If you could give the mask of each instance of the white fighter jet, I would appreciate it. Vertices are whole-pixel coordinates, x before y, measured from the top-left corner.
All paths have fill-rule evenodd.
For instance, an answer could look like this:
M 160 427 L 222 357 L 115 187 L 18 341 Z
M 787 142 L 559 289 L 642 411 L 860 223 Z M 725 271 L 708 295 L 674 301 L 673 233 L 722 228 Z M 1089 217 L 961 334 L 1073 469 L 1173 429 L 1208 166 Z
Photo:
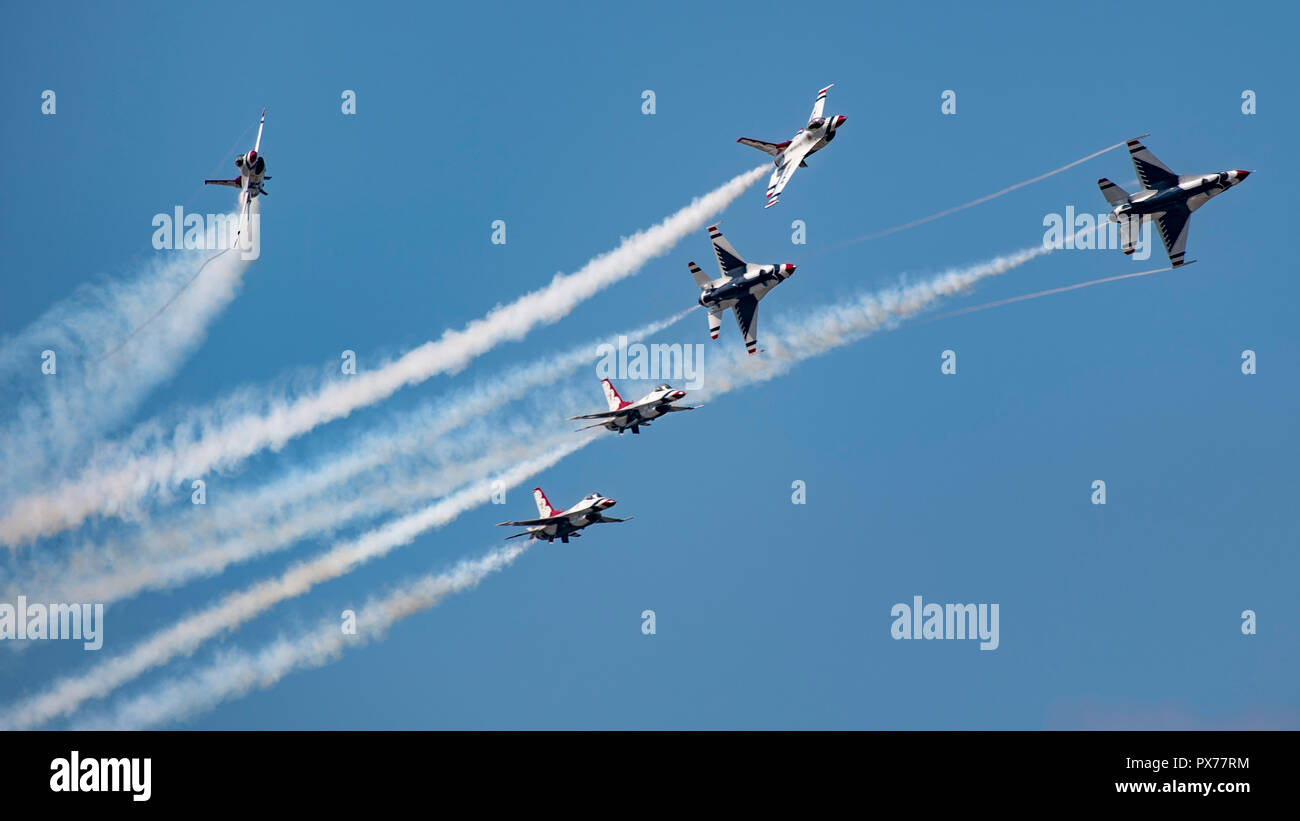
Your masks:
M 578 531 L 594 523 L 615 523 L 629 521 L 632 517 L 622 519 L 605 516 L 602 512 L 614 506 L 617 502 L 596 492 L 589 494 L 568 510 L 553 509 L 541 488 L 534 488 L 533 493 L 539 515 L 537 519 L 501 522 L 498 526 L 516 526 L 529 528 L 526 532 L 510 535 L 506 540 L 524 536 L 550 543 L 558 538 L 564 543 L 581 535 Z
M 691 273 L 702 292 L 698 303 L 707 309 L 710 337 L 717 340 L 721 325 L 721 317 L 727 308 L 732 308 L 749 354 L 757 354 L 757 303 L 773 288 L 790 277 L 797 268 L 792 264 L 758 264 L 745 262 L 723 236 L 716 224 L 707 228 L 718 261 L 721 277 L 711 281 L 693 261 L 688 264 Z
M 252 199 L 260 195 L 269 193 L 263 188 L 263 182 L 272 178 L 265 175 L 266 161 L 259 153 L 266 112 L 265 107 L 262 112 L 255 146 L 250 151 L 235 158 L 234 163 L 240 172 L 240 176 L 229 180 L 205 180 L 204 184 L 219 185 L 240 188 L 241 226 L 245 224 Z
M 775 170 L 771 176 L 766 195 L 766 208 L 777 204 L 780 195 L 797 169 L 806 166 L 805 159 L 825 146 L 834 139 L 837 130 L 847 119 L 843 114 L 824 118 L 823 113 L 827 91 L 835 84 L 831 84 L 819 91 L 809 122 L 790 140 L 775 144 L 749 138 L 739 138 L 738 142 L 758 149 L 774 157 Z
M 1173 268 L 1192 263 L 1185 258 L 1190 215 L 1210 199 L 1239 184 L 1250 175 L 1251 171 L 1236 169 L 1207 174 L 1178 175 L 1173 172 L 1136 138 L 1128 141 L 1128 149 L 1142 189 L 1131 195 L 1105 177 L 1097 180 L 1101 192 L 1113 209 L 1109 216 L 1109 221 L 1119 223 L 1122 251 L 1131 255 L 1136 247 L 1140 225 L 1147 220 L 1154 221 Z
M 667 384 L 662 384 L 635 402 L 624 401 L 608 379 L 602 379 L 601 383 L 609 407 L 609 411 L 571 417 L 571 420 L 599 419 L 603 420 L 580 430 L 602 426 L 621 435 L 630 429 L 633 434 L 639 434 L 639 427 L 650 425 L 651 421 L 671 412 L 692 410 L 701 406 L 677 406 L 672 404 L 684 398 L 687 392 L 673 388 Z

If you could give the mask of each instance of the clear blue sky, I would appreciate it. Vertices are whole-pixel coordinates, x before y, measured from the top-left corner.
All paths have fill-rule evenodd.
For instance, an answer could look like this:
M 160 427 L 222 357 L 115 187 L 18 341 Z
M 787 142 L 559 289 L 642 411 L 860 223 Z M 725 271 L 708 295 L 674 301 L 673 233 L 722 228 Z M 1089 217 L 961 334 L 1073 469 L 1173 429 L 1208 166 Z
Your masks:
M 1179 173 L 1245 168 L 1258 173 L 1192 218 L 1188 269 L 879 334 L 636 437 L 598 442 L 540 477 L 556 505 L 599 488 L 636 520 L 530 554 L 480 587 L 400 624 L 384 640 L 180 726 L 204 728 L 1030 728 L 1096 726 L 1300 726 L 1300 531 L 1296 516 L 1300 349 L 1295 332 L 1295 8 L 1276 3 L 924 4 L 826 2 L 489 7 L 289 4 L 20 4 L 9 9 L 0 39 L 5 254 L 0 336 L 24 327 L 82 283 L 136 272 L 153 256 L 151 218 L 176 206 L 218 211 L 229 198 L 196 183 L 232 169 L 230 145 L 266 105 L 269 173 L 262 254 L 204 344 L 132 421 L 358 351 L 363 366 L 433 337 L 551 279 L 763 159 L 735 138 L 788 139 L 805 119 L 817 89 L 834 81 L 827 111 L 850 117 L 837 141 L 795 177 L 778 207 L 763 211 L 761 182 L 724 213 L 727 236 L 753 259 L 799 263 L 799 274 L 763 304 L 768 328 L 776 315 L 1037 243 L 1046 212 L 1107 210 L 1094 181 L 1135 176 L 1122 150 L 975 209 L 887 238 L 826 252 L 825 247 L 972 199 L 1137 134 Z M 251 487 L 418 403 L 517 361 L 671 314 L 697 297 L 683 263 L 709 253 L 703 231 L 559 323 L 263 458 L 212 486 Z M 222 640 L 251 648 L 409 576 L 479 552 L 499 537 L 500 508 L 481 508 Z M 112 607 L 103 658 L 180 613 L 328 546 L 316 539 L 213 580 Z M 929 602 L 999 602 L 1002 646 L 891 640 L 889 608 L 919 593 Z M 1150 266 L 1112 251 L 1075 251 L 1036 261 L 949 304 L 958 307 Z M 60 645 L 4 655 L 0 699 L 7 703 L 55 674 L 83 669 L 88 655 Z M 707 343 L 702 318 L 693 315 L 664 339 Z M 939 374 L 942 350 L 958 351 L 958 375 Z M 492 220 L 507 220 L 508 245 L 489 244 Z M 1241 350 L 1257 351 L 1259 374 L 1240 374 Z M 808 223 L 808 246 L 789 243 L 793 219 Z M 57 91 L 57 115 L 40 115 L 41 90 Z M 656 610 L 658 635 L 641 635 L 641 610 Z M 1106 506 L 1089 504 L 1094 478 L 1108 483 Z M 1258 635 L 1241 635 L 1242 610 L 1257 611 Z M 340 114 L 342 90 L 357 91 L 357 115 Z M 1240 113 L 1242 90 L 1257 92 L 1258 115 Z M 957 91 L 957 115 L 939 113 L 944 89 Z M 513 493 L 509 516 L 531 513 L 525 492 Z M 793 480 L 807 482 L 807 505 L 790 504 Z M 642 90 L 656 92 L 657 114 L 641 114 Z M 212 659 L 212 646 L 167 673 Z M 730 320 L 718 345 L 740 345 Z

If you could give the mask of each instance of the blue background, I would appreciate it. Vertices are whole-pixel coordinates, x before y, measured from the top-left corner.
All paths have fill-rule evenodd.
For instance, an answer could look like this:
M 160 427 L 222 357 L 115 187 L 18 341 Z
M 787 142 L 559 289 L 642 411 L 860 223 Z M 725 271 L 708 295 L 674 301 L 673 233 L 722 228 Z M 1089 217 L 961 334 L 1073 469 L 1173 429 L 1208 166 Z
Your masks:
M 978 197 L 1137 134 L 1178 173 L 1251 168 L 1258 173 L 1192 219 L 1188 269 L 881 333 L 635 437 L 608 437 L 540 477 L 557 506 L 599 488 L 637 519 L 566 546 L 538 547 L 476 589 L 399 624 L 382 640 L 179 726 L 204 728 L 959 728 L 1300 726 L 1297 483 L 1295 287 L 1295 8 L 1281 4 L 1016 4 L 823 4 L 336 6 L 325 4 L 24 4 L 11 7 L 0 35 L 4 270 L 0 334 L 18 331 L 85 281 L 130 275 L 150 259 L 153 214 L 227 208 L 229 198 L 197 183 L 231 171 L 232 142 L 268 106 L 262 254 L 201 348 L 145 404 L 135 422 L 356 350 L 363 368 L 463 324 L 586 260 L 764 159 L 735 138 L 788 139 L 805 120 L 817 88 L 834 81 L 826 112 L 849 115 L 836 143 L 796 176 L 777 207 L 764 212 L 760 182 L 725 212 L 725 232 L 751 260 L 798 262 L 799 274 L 764 304 L 764 322 L 865 291 L 1038 243 L 1045 213 L 1106 210 L 1095 178 L 1134 179 L 1122 150 L 972 210 L 872 242 L 831 246 Z M 251 487 L 425 400 L 513 363 L 674 313 L 696 298 L 683 262 L 708 257 L 703 231 L 559 323 L 268 455 L 229 481 Z M 363 601 L 372 592 L 495 545 L 500 509 L 482 508 L 222 639 L 247 648 Z M 178 615 L 329 545 L 314 540 L 211 580 L 112 607 L 104 654 L 115 653 Z M 918 594 L 933 602 L 999 602 L 1002 647 L 981 653 L 974 642 L 892 641 L 889 608 Z M 1159 249 L 1145 264 L 1111 251 L 1060 252 L 986 283 L 951 308 L 1163 264 Z M 0 694 L 7 703 L 97 659 L 67 646 L 43 646 L 0 659 Z M 212 658 L 212 647 L 128 687 L 128 694 Z M 708 342 L 698 313 L 660 338 Z M 524 487 L 510 495 L 509 515 L 532 515 Z M 958 352 L 958 375 L 939 374 L 941 350 Z M 492 220 L 508 222 L 508 245 L 489 244 Z M 1241 635 L 1242 610 L 1258 612 L 1259 635 Z M 40 115 L 41 90 L 57 91 L 57 115 Z M 808 245 L 790 244 L 792 220 L 807 222 Z M 1090 504 L 1092 480 L 1107 481 L 1108 504 Z M 1258 352 L 1258 375 L 1240 373 L 1245 348 Z M 656 610 L 658 635 L 641 634 L 642 610 Z M 939 113 L 944 89 L 957 91 L 957 115 Z M 342 90 L 356 90 L 356 116 L 340 113 Z M 1258 94 L 1258 114 L 1241 114 L 1242 90 Z M 807 505 L 790 504 L 793 481 L 807 482 Z M 656 114 L 641 114 L 642 90 L 656 92 Z M 717 345 L 741 344 L 729 320 Z

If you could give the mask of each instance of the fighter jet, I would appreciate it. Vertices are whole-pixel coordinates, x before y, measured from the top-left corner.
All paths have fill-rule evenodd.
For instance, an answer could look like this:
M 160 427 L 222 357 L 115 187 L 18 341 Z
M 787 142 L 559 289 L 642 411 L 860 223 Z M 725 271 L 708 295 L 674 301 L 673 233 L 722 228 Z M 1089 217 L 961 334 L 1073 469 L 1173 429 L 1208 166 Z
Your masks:
M 633 517 L 622 519 L 605 516 L 602 512 L 614 506 L 617 502 L 596 492 L 589 494 L 567 511 L 552 508 L 542 488 L 534 488 L 533 493 L 540 518 L 529 520 L 501 522 L 498 526 L 516 526 L 530 528 L 524 532 L 511 535 L 506 540 L 524 536 L 550 543 L 559 538 L 564 544 L 581 535 L 578 531 L 592 524 L 625 522 Z
M 722 313 L 728 308 L 733 309 L 749 355 L 757 353 L 756 315 L 759 301 L 774 287 L 787 279 L 794 273 L 796 266 L 790 263 L 761 265 L 744 261 L 721 233 L 717 224 L 707 227 L 721 274 L 720 278 L 711 281 L 693 261 L 688 264 L 692 275 L 702 291 L 698 303 L 707 309 L 710 337 L 716 340 L 720 330 Z
M 571 420 L 599 419 L 603 421 L 580 429 L 603 427 L 620 435 L 630 429 L 633 434 L 639 434 L 640 427 L 650 425 L 651 421 L 671 412 L 693 410 L 700 406 L 676 406 L 672 404 L 684 398 L 687 392 L 673 388 L 667 384 L 662 384 L 635 402 L 624 401 L 608 379 L 602 379 L 601 383 L 609 407 L 609 411 L 571 417 Z
M 269 193 L 264 189 L 263 182 L 272 178 L 265 175 L 266 161 L 259 153 L 266 112 L 264 107 L 254 148 L 235 158 L 234 163 L 240 172 L 240 176 L 229 180 L 205 180 L 204 184 L 220 185 L 240 188 L 241 219 L 247 219 L 249 207 L 252 199 L 260 195 Z
M 774 157 L 775 170 L 771 177 L 767 191 L 765 209 L 778 203 L 780 195 L 797 169 L 801 167 L 807 167 L 805 159 L 825 146 L 834 139 L 837 130 L 848 119 L 842 115 L 822 117 L 827 93 L 834 83 L 819 91 L 809 122 L 790 140 L 775 144 L 749 138 L 739 138 L 738 142 L 758 149 Z
M 1142 189 L 1131 196 L 1119 186 L 1104 177 L 1098 180 L 1100 190 L 1113 209 L 1109 216 L 1110 221 L 1120 223 L 1122 251 L 1128 255 L 1134 252 L 1141 223 L 1150 219 L 1156 225 L 1172 266 L 1176 267 L 1193 262 L 1184 260 L 1190 214 L 1210 199 L 1243 181 L 1252 172 L 1243 170 L 1231 170 L 1208 174 L 1177 175 L 1155 157 L 1137 138 L 1128 141 L 1127 146 Z

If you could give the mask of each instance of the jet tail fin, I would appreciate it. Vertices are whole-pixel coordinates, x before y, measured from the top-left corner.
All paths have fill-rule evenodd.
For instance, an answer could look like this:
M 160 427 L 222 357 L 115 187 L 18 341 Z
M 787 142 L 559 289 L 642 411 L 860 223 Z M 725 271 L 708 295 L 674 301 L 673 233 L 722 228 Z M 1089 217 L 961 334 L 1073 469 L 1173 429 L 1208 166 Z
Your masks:
M 626 406 L 631 403 L 625 402 L 612 384 L 609 379 L 602 379 L 601 384 L 607 401 L 608 409 L 614 411 Z
M 547 518 L 552 516 L 559 512 L 554 509 L 549 502 L 545 494 L 539 486 L 533 490 L 533 493 L 540 518 Z
M 720 331 L 721 323 L 721 312 L 710 311 L 708 314 L 708 320 L 710 337 L 715 340 L 717 339 Z
M 1129 202 L 1129 195 L 1125 190 L 1108 179 L 1103 177 L 1098 180 L 1098 185 L 1103 195 L 1109 204 L 1113 207 Z

